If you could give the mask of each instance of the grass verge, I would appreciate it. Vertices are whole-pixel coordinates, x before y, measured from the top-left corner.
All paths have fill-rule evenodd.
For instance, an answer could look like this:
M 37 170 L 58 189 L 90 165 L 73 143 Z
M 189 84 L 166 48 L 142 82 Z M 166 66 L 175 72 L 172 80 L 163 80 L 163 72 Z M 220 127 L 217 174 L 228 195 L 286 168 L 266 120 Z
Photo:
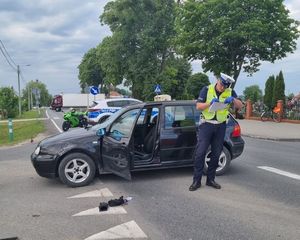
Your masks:
M 20 117 L 18 116 L 17 115 L 16 119 L 27 119 L 40 118 L 44 116 L 45 109 L 44 111 L 44 109 L 40 109 L 40 111 L 36 110 L 34 110 L 23 112 L 21 116 Z
M 9 123 L 5 122 L 0 123 L 0 146 L 3 146 L 8 145 L 8 146 L 17 144 L 18 143 L 28 140 L 28 141 L 33 138 L 37 136 L 40 133 L 45 131 L 45 122 L 41 120 L 29 120 L 31 121 L 14 122 L 13 120 L 13 141 L 10 140 L 8 128 L 8 124 Z M 36 114 L 33 118 L 34 118 L 38 117 L 37 116 Z

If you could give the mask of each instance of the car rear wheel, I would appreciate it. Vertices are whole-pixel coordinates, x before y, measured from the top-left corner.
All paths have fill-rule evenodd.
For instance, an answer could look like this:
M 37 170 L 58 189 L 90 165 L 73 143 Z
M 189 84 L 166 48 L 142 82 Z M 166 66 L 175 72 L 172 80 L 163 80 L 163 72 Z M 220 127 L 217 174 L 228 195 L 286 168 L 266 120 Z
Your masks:
M 90 157 L 85 154 L 79 153 L 73 153 L 64 157 L 59 166 L 58 171 L 59 177 L 62 182 L 67 185 L 71 187 L 79 187 L 87 185 L 94 179 L 96 171 L 96 167 L 94 162 Z
M 231 155 L 228 149 L 224 146 L 223 145 L 223 149 L 220 156 L 218 164 L 218 167 L 216 171 L 216 175 L 221 175 L 225 173 L 229 167 L 231 160 Z M 208 167 L 208 163 L 210 160 L 211 150 L 210 147 L 205 157 L 204 172 L 206 175 Z

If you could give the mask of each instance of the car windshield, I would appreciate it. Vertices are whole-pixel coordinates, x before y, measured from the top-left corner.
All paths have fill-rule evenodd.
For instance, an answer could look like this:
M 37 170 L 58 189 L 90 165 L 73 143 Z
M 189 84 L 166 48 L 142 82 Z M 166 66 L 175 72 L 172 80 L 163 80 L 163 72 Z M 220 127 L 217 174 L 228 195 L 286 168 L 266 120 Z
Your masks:
M 90 106 L 92 108 L 98 105 L 98 102 L 95 101 L 94 100 Z
M 127 108 L 122 108 L 121 110 L 109 116 L 103 123 L 94 125 L 94 126 L 90 128 L 91 130 L 95 131 L 99 130 L 97 129 L 105 128 L 117 118 L 126 111 Z

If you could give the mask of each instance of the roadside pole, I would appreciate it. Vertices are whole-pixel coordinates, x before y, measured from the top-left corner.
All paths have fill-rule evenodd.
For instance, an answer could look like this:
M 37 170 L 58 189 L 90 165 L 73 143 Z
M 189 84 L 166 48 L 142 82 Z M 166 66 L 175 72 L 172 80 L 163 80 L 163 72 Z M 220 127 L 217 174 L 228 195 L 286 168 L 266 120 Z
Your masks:
M 11 118 L 9 118 L 8 121 L 8 127 L 9 137 L 9 141 L 12 142 L 14 138 L 13 133 L 13 123 Z

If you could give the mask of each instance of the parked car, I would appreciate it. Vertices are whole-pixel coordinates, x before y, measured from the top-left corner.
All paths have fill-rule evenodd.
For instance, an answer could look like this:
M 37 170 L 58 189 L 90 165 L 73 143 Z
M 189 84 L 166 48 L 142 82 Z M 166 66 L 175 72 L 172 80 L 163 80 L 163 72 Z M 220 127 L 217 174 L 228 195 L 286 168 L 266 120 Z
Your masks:
M 165 101 L 159 102 L 143 103 L 129 106 L 122 109 L 108 118 L 105 122 L 86 129 L 77 129 L 44 139 L 39 144 L 31 156 L 32 163 L 39 175 L 46 178 L 59 177 L 62 182 L 72 187 L 77 187 L 89 184 L 94 178 L 96 174 L 113 173 L 130 180 L 132 171 L 193 166 L 194 150 L 197 142 L 196 131 L 199 120 L 200 112 L 196 110 L 194 101 Z M 236 158 L 242 154 L 244 147 L 244 141 L 241 136 L 241 131 L 238 123 L 231 114 L 228 120 L 223 149 L 220 157 L 217 175 L 224 174 L 229 167 L 231 160 Z M 209 149 L 206 156 L 205 171 L 210 158 L 210 150 Z
M 130 98 L 113 98 L 109 99 L 105 99 L 101 100 L 93 101 L 93 103 L 88 110 L 88 121 L 93 124 L 97 123 L 101 123 L 105 121 L 108 117 L 119 110 L 123 107 L 134 104 L 141 103 L 143 103 L 141 101 L 136 99 Z

